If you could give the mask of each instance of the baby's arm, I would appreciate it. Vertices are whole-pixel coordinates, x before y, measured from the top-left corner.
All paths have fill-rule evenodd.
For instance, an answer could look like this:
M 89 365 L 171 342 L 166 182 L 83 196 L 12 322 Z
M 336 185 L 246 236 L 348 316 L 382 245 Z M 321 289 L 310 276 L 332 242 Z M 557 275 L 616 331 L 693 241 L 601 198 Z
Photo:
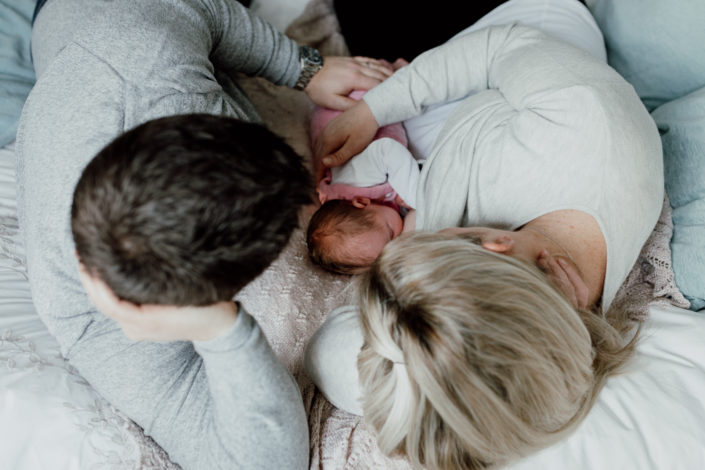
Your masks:
M 364 151 L 354 157 L 341 167 L 332 168 L 332 178 L 334 183 L 347 184 L 362 187 L 367 187 L 382 184 L 388 181 L 394 189 L 408 206 L 414 208 L 416 201 L 416 190 L 420 173 L 418 164 L 408 149 L 394 139 L 388 138 L 382 138 L 372 142 Z

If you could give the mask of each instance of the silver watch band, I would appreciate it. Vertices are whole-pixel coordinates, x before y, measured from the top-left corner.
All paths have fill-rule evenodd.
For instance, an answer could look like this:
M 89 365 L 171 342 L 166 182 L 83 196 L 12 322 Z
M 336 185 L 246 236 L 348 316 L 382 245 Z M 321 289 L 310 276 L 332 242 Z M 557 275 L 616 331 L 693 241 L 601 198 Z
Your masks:
M 301 69 L 300 75 L 296 83 L 293 88 L 299 90 L 304 90 L 313 77 L 323 66 L 323 59 L 319 52 L 316 49 L 309 46 L 301 46 L 299 49 Z

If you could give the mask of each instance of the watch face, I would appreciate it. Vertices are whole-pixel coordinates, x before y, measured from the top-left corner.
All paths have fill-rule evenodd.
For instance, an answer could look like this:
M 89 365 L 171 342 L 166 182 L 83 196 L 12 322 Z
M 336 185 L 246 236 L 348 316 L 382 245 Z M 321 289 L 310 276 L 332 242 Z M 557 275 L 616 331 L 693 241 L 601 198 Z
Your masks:
M 302 59 L 314 65 L 322 65 L 323 61 L 321 56 L 319 52 L 315 49 L 311 47 L 307 46 L 300 47 L 300 54 Z

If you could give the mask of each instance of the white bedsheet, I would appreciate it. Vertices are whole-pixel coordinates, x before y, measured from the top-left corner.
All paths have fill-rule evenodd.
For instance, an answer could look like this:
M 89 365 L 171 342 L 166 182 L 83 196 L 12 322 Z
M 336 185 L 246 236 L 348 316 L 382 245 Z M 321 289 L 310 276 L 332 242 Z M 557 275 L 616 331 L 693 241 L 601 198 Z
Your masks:
M 627 372 L 610 380 L 601 393 L 596 404 L 578 430 L 565 440 L 511 467 L 512 470 L 546 469 L 693 470 L 705 468 L 705 316 L 688 310 L 670 306 L 650 308 L 650 319 L 645 325 L 636 360 L 629 365 Z

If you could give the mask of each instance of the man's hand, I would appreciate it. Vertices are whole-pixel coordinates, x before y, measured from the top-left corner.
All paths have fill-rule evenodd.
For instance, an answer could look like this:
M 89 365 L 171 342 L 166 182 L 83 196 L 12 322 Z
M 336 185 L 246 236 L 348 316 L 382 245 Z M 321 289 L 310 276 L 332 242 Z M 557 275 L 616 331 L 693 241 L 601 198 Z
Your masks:
M 119 324 L 127 337 L 135 341 L 145 340 L 159 342 L 186 340 L 191 341 L 204 341 L 216 338 L 230 329 L 237 319 L 237 305 L 233 302 L 221 302 L 203 307 L 158 305 L 138 305 L 119 299 L 105 283 L 96 276 L 89 274 L 81 263 L 80 266 L 80 275 L 82 283 L 89 297 L 99 311 Z
M 326 167 L 332 167 L 341 165 L 364 150 L 373 139 L 378 130 L 379 126 L 367 104 L 363 100 L 355 101 L 355 105 L 329 122 L 316 140 L 313 151 L 314 155 L 314 161 L 315 181 L 320 181 L 323 176 Z
M 313 77 L 305 89 L 312 101 L 320 106 L 338 110 L 346 110 L 352 107 L 356 102 L 346 96 L 354 90 L 369 90 L 393 74 L 394 69 L 385 61 L 364 57 L 339 57 L 333 56 L 324 58 L 324 65 Z
M 576 308 L 584 309 L 588 308 L 588 304 L 589 290 L 576 268 L 570 263 L 562 258 L 557 258 L 550 255 L 544 250 L 539 256 L 537 263 L 538 267 L 546 273 L 548 277 L 563 293 L 569 302 Z

